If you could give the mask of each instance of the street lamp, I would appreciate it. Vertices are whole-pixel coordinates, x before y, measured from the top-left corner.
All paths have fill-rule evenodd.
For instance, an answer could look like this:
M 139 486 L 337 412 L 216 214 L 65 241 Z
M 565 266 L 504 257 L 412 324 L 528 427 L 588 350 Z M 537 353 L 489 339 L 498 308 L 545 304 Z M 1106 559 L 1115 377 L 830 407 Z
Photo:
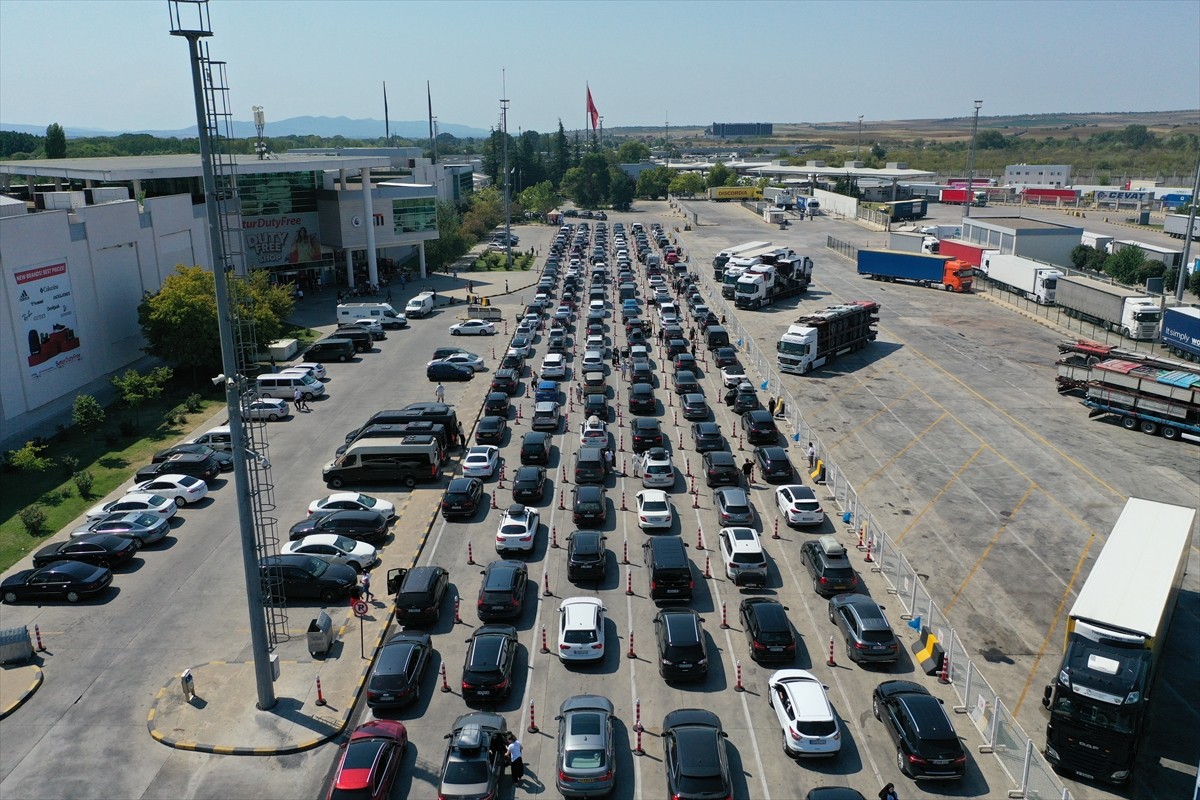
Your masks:
M 979 112 L 982 105 L 982 100 L 974 100 L 974 114 L 972 130 L 971 144 L 969 152 L 968 167 L 968 183 L 964 213 L 964 217 L 969 217 L 974 194 L 973 183 L 975 149 Z
M 856 161 L 861 159 L 861 140 L 863 115 L 858 115 L 858 134 L 856 156 Z

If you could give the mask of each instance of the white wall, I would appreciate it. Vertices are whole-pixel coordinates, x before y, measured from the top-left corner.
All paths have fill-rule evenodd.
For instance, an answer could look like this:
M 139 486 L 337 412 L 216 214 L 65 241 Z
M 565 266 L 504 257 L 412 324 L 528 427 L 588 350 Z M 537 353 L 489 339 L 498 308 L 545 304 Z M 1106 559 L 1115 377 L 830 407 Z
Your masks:
M 1078 231 L 1024 231 L 1017 234 L 1013 248 L 1013 254 L 1063 267 L 1071 267 L 1070 253 L 1072 249 L 1080 244 L 1080 235 Z
M 820 202 L 822 213 L 827 214 L 840 214 L 850 219 L 854 219 L 857 214 L 857 200 L 851 197 L 815 188 L 812 195 Z

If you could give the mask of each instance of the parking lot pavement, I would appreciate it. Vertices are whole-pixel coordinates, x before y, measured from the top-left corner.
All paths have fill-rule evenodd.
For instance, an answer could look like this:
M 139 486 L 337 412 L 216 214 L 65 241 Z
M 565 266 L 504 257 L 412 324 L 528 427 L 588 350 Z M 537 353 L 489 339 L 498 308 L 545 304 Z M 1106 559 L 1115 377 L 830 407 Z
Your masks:
M 0 667 L 0 720 L 6 718 L 32 697 L 44 681 L 44 672 L 38 663 L 32 662 L 24 664 L 6 664 Z

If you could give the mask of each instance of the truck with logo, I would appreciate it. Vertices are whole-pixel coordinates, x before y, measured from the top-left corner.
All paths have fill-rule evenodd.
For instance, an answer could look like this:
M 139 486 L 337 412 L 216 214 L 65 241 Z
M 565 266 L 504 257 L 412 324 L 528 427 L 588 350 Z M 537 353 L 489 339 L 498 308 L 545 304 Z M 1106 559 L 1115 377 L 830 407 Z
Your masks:
M 1101 281 L 1080 275 L 1067 275 L 1058 279 L 1057 286 L 1056 303 L 1069 317 L 1077 318 L 1122 334 L 1125 338 L 1149 341 L 1157 338 L 1161 321 L 1161 313 L 1155 299 L 1135 289 Z
M 790 325 L 777 344 L 779 370 L 786 373 L 805 374 L 839 355 L 859 350 L 875 339 L 880 305 L 873 301 L 861 300 L 828 307 L 820 312 L 800 317 Z
M 726 264 L 730 259 L 751 251 L 764 251 L 772 246 L 771 241 L 751 241 L 722 250 L 714 257 L 712 265 L 714 269 L 714 278 L 718 280 L 722 279 Z
M 1054 682 L 1045 688 L 1042 704 L 1050 710 L 1044 753 L 1048 761 L 1064 771 L 1092 780 L 1123 784 L 1131 776 L 1139 745 L 1145 734 L 1156 673 L 1186 569 L 1196 509 L 1130 497 L 1067 615 L 1065 651 Z
M 960 293 L 970 292 L 973 284 L 973 266 L 944 255 L 932 255 L 884 250 L 859 249 L 857 256 L 857 273 L 875 280 L 891 282 L 898 280 L 917 283 L 923 286 L 933 286 Z
M 811 282 L 813 267 L 812 258 L 791 252 L 787 255 L 773 260 L 773 264 L 763 263 L 746 271 L 738 280 L 735 286 L 735 306 L 744 309 L 758 309 L 782 299 L 806 292 Z
M 708 197 L 710 201 L 719 202 L 734 200 L 763 200 L 763 190 L 755 186 L 721 186 L 719 187 L 711 187 L 708 191 Z
M 1192 306 L 1166 307 L 1163 316 L 1160 341 L 1164 348 L 1174 355 L 1187 361 L 1200 362 L 1200 308 Z
M 983 260 L 982 270 L 989 281 L 1001 288 L 1042 305 L 1051 305 L 1055 303 L 1057 280 L 1063 276 L 1062 271 L 1050 265 L 1010 254 L 988 253 Z

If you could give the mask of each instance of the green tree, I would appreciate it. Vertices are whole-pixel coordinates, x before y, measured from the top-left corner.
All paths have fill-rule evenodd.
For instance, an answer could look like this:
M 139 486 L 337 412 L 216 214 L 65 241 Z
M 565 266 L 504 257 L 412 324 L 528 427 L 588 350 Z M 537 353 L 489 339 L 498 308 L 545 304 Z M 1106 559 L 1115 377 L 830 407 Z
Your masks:
M 694 172 L 687 172 L 676 175 L 671 181 L 669 188 L 671 194 L 677 196 L 693 196 L 704 193 L 705 189 L 705 183 L 703 177 Z
M 706 187 L 710 188 L 715 187 L 730 185 L 730 179 L 736 179 L 736 174 L 722 163 L 718 161 L 708 172 L 706 176 Z
M 673 170 L 665 166 L 659 166 L 651 169 L 643 170 L 639 175 L 636 186 L 636 192 L 638 197 L 649 199 L 655 199 L 666 196 L 675 174 Z
M 84 434 L 89 434 L 99 429 L 105 421 L 106 413 L 103 407 L 93 395 L 81 394 L 74 399 L 72 407 L 72 421 Z
M 1200 296 L 1200 270 L 1194 270 L 1191 274 L 1188 280 L 1187 287 L 1192 294 Z
M 977 133 L 975 140 L 977 150 L 1001 150 L 1008 147 L 1010 141 L 1004 134 L 997 130 L 985 130 Z
M 871 146 L 870 151 L 871 156 L 877 161 L 881 162 L 887 157 L 887 151 L 880 143 L 876 142 Z
M 1145 285 L 1150 278 L 1165 277 L 1166 267 L 1164 262 L 1156 260 L 1147 260 L 1140 265 L 1137 275 L 1137 283 Z
M 462 226 L 463 233 L 473 241 L 477 241 L 486 237 L 504 220 L 504 202 L 502 189 L 496 186 L 489 186 L 472 194 L 467 212 L 463 215 Z
M 57 123 L 52 123 L 47 128 L 46 132 L 45 145 L 46 157 L 50 159 L 61 159 L 67 157 L 67 147 L 65 130 Z
M 27 441 L 24 446 L 11 452 L 9 456 L 10 463 L 18 470 L 24 472 L 42 472 L 50 468 L 54 463 L 53 459 L 42 455 L 47 445 L 33 441 Z
M 134 424 L 139 424 L 139 409 L 146 401 L 156 399 L 161 395 L 167 382 L 172 376 L 172 370 L 167 367 L 157 367 L 144 374 L 134 369 L 129 369 L 124 374 L 110 378 L 112 384 L 117 390 L 122 402 L 134 410 L 135 417 Z
M 553 185 L 549 180 L 545 180 L 522 191 L 519 196 L 519 202 L 524 209 L 539 215 L 543 215 L 557 206 L 560 202 L 560 198 Z
M 437 208 L 438 239 L 426 242 L 426 253 L 428 265 L 436 269 L 451 264 L 469 250 L 472 243 L 465 234 L 462 228 L 463 218 L 452 202 L 438 201 Z
M 1107 257 L 1104 266 L 1104 272 L 1120 283 L 1131 285 L 1137 283 L 1139 271 L 1146 260 L 1145 254 L 1139 247 L 1123 247 L 1120 251 Z
M 835 179 L 832 191 L 836 193 L 856 198 L 862 198 L 862 193 L 856 179 L 846 176 L 842 176 Z
M 592 152 L 583 156 L 578 167 L 573 167 L 565 174 L 562 186 L 563 193 L 571 197 L 578 206 L 585 208 L 593 208 L 608 199 L 610 180 L 609 166 L 603 154 Z
M 617 157 L 620 163 L 637 163 L 650 158 L 651 154 L 650 148 L 642 142 L 630 139 L 623 142 L 617 150 Z
M 609 171 L 609 203 L 614 210 L 621 211 L 627 211 L 630 207 L 635 194 L 635 182 L 622 170 L 616 166 L 610 166 Z

